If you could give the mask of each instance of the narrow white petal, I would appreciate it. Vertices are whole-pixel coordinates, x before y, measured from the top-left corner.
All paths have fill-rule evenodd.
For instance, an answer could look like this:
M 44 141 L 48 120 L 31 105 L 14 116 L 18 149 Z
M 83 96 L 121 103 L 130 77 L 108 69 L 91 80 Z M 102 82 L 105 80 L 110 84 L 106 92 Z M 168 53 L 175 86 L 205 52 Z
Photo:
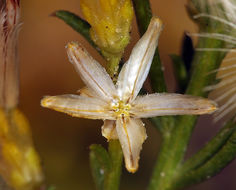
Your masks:
M 133 173 L 138 169 L 138 165 L 140 154 L 141 148 L 142 150 L 142 145 L 146 138 L 147 138 L 146 131 L 144 125 L 140 119 L 124 118 L 125 117 L 117 119 L 116 128 L 120 143 L 121 144 L 125 160 L 126 167 L 128 171 Z
M 144 96 L 137 97 L 135 101 L 133 103 L 132 107 L 130 111 L 133 117 L 150 117 L 166 115 L 199 115 L 214 112 L 217 108 L 216 103 L 208 99 L 187 95 L 175 94 L 171 94 L 161 93 L 159 94 L 152 94 Z
M 138 42 L 133 49 L 129 59 L 125 64 L 120 73 L 117 81 L 118 91 L 119 96 L 125 101 L 129 100 L 132 101 L 136 97 L 140 90 L 148 74 L 152 61 L 158 42 L 158 40 L 160 33 L 162 29 L 162 22 L 157 17 L 153 17 L 146 32 Z
M 77 93 L 81 96 L 93 98 L 93 97 L 98 98 L 99 98 L 93 90 L 92 90 L 87 87 L 83 87 L 83 88 L 78 90 Z
M 69 95 L 50 96 L 46 97 L 41 100 L 41 105 L 48 108 L 61 112 L 63 112 L 75 117 L 79 117 L 91 119 L 108 119 L 113 120 L 116 118 L 113 118 L 112 113 L 109 109 L 106 103 L 102 100 L 96 98 L 92 98 L 83 96 L 73 95 L 67 94 Z
M 72 42 L 67 44 L 67 52 L 70 60 L 73 65 L 74 65 L 76 70 L 86 85 L 94 91 L 95 91 L 97 95 L 104 99 L 112 99 L 113 96 L 116 95 L 116 90 L 114 85 L 110 77 L 102 66 L 88 54 L 88 52 L 79 44 L 75 42 Z
M 106 120 L 105 119 L 104 124 L 102 127 L 102 134 L 108 141 L 112 139 L 118 139 L 118 137 L 116 129 L 116 122 L 112 120 Z

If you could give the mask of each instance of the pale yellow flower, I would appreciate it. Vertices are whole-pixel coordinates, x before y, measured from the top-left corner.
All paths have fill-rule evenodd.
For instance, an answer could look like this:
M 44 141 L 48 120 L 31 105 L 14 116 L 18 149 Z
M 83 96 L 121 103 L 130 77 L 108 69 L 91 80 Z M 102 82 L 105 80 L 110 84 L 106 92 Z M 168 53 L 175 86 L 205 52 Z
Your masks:
M 143 143 L 147 137 L 144 125 L 140 118 L 145 118 L 166 115 L 195 114 L 203 114 L 213 112 L 216 108 L 215 103 L 209 100 L 203 98 L 186 95 L 161 93 L 153 94 L 142 96 L 137 96 L 148 74 L 152 61 L 154 53 L 158 43 L 158 39 L 162 28 L 162 23 L 158 18 L 154 17 L 151 21 L 149 26 L 146 32 L 138 42 L 133 49 L 129 59 L 123 67 L 118 77 L 116 85 L 114 85 L 111 79 L 102 66 L 94 60 L 82 46 L 74 42 L 68 43 L 67 50 L 70 60 L 83 80 L 87 87 L 81 90 L 80 95 L 71 95 L 49 96 L 41 100 L 41 105 L 58 111 L 66 113 L 72 116 L 93 119 L 100 119 L 104 120 L 104 124 L 102 128 L 102 135 L 108 139 L 119 139 L 124 155 L 126 167 L 129 172 L 135 172 L 138 168 L 139 155 L 142 148 Z

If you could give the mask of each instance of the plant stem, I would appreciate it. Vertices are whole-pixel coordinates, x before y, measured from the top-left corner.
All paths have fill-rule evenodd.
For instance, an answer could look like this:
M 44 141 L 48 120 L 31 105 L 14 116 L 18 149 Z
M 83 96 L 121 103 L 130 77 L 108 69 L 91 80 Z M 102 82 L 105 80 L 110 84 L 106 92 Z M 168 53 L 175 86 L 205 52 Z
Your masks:
M 182 163 L 184 155 L 188 145 L 194 126 L 196 122 L 197 118 L 196 116 L 179 116 L 176 121 L 175 126 L 169 135 L 163 136 L 163 141 L 159 155 L 153 174 L 149 188 L 149 190 L 169 190 L 174 176 L 178 171 Z M 197 52 L 194 57 L 193 64 L 193 69 L 190 81 L 186 93 L 194 95 L 205 96 L 208 94 L 202 90 L 203 88 L 208 85 L 215 80 L 215 74 L 209 75 L 208 73 L 213 70 L 218 68 L 224 56 L 224 54 L 218 52 L 205 51 L 201 52 Z M 204 38 L 200 39 L 198 44 L 198 48 L 207 47 L 217 48 L 221 48 L 224 44 L 222 41 Z
M 109 146 L 108 151 L 109 153 L 112 166 L 112 168 L 108 175 L 105 179 L 104 184 L 104 190 L 118 190 L 119 188 L 121 172 L 123 157 L 123 153 L 120 144 L 118 140 L 113 140 L 109 142 Z
M 149 188 L 149 190 L 164 190 L 168 189 L 171 183 L 172 179 L 180 164 L 183 158 L 186 148 L 186 146 L 189 140 L 190 136 L 192 132 L 192 128 L 188 126 L 192 126 L 195 124 L 195 120 L 193 120 L 191 116 L 184 116 L 184 119 L 180 121 L 176 121 L 178 122 L 178 128 L 176 125 L 169 135 L 167 135 L 163 136 L 163 141 L 156 165 L 154 168 L 153 176 L 152 176 Z

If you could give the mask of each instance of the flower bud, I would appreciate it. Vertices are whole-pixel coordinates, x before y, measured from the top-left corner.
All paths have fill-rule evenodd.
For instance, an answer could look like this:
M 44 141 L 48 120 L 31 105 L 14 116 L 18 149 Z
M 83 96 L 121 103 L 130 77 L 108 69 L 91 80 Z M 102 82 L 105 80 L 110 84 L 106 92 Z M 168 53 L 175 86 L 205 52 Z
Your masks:
M 129 0 L 81 0 L 81 7 L 86 20 L 88 21 L 91 26 L 90 33 L 92 39 L 95 43 L 100 49 L 103 55 L 107 60 L 108 62 L 112 62 L 111 59 L 118 59 L 118 64 L 121 57 L 125 48 L 130 40 L 130 34 L 131 24 L 133 16 L 133 9 L 132 2 Z

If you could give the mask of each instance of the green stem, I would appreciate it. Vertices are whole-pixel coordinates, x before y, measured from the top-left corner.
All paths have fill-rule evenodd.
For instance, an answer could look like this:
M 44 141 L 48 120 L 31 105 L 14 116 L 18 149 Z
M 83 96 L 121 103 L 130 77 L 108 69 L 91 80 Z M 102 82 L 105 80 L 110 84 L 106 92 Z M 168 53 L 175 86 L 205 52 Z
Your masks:
M 189 75 L 185 65 L 182 58 L 180 56 L 174 54 L 170 55 L 170 57 L 172 59 L 174 70 L 174 72 L 178 86 L 179 86 L 179 90 L 177 91 L 181 92 L 184 92 L 187 86 L 189 78 Z
M 110 54 L 104 51 L 101 52 L 104 57 L 105 58 L 107 62 L 106 65 L 106 69 L 108 73 L 113 80 L 113 81 L 115 84 L 117 80 L 119 67 L 122 56 L 122 54 Z
M 179 116 L 177 120 L 174 128 L 169 136 L 163 136 L 164 139 L 157 163 L 155 167 L 149 188 L 149 190 L 165 190 L 170 188 L 173 179 L 175 175 L 178 171 L 182 163 L 184 155 L 186 150 L 193 130 L 196 122 L 197 118 L 196 116 Z M 201 52 L 196 52 L 193 62 L 193 69 L 191 77 L 187 90 L 187 94 L 205 96 L 208 94 L 202 90 L 204 87 L 212 83 L 215 79 L 215 75 L 209 75 L 208 73 L 213 70 L 218 68 L 224 56 L 222 53 L 216 52 L 206 51 Z M 221 48 L 225 44 L 221 41 L 209 39 L 200 39 L 198 44 L 198 48 L 203 48 L 207 47 L 214 48 Z M 160 167 L 159 165 L 163 165 Z
M 172 179 L 175 173 L 180 165 L 181 162 L 186 149 L 186 143 L 189 139 L 192 132 L 192 128 L 188 126 L 192 126 L 195 124 L 195 120 L 193 120 L 191 116 L 184 116 L 183 115 L 184 119 L 180 121 L 178 120 L 177 122 L 179 126 L 174 128 L 169 135 L 167 135 L 163 136 L 163 141 L 156 165 L 155 165 L 153 173 L 149 187 L 149 190 L 163 190 L 168 189 L 171 184 Z
M 109 147 L 108 149 L 112 166 L 112 168 L 108 175 L 107 176 L 104 181 L 104 190 L 118 190 L 119 188 L 121 172 L 123 157 L 123 153 L 120 144 L 118 140 L 113 140 L 109 142 Z

